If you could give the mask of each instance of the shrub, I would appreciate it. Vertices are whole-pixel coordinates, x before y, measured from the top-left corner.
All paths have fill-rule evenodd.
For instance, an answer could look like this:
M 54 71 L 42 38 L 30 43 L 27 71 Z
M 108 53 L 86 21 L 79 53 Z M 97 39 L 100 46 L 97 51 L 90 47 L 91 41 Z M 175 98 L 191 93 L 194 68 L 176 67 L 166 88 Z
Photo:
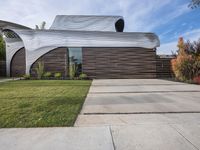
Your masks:
M 69 67 L 69 75 L 70 79 L 74 79 L 76 74 L 77 69 L 76 64 L 71 64 Z
M 37 78 L 40 79 L 43 77 L 44 73 L 44 62 L 38 62 L 38 67 L 36 68 Z
M 193 65 L 194 67 L 195 59 L 190 55 L 186 56 L 178 56 L 177 59 L 176 67 L 177 71 L 177 78 L 182 81 L 191 80 L 194 76 Z
M 52 76 L 52 73 L 50 72 L 45 72 L 43 76 L 46 78 L 48 78 Z
M 84 80 L 82 79 L 87 79 L 87 77 L 88 79 L 87 74 L 82 73 L 79 75 L 79 79 Z
M 195 77 L 200 76 L 200 54 L 197 58 L 196 56 L 195 62 L 193 66 L 193 70 L 194 74 Z
M 200 76 L 196 77 L 192 80 L 196 83 L 199 84 L 200 84 Z
M 197 56 L 197 58 L 200 54 L 200 38 L 196 41 L 190 42 L 189 39 L 185 45 L 185 50 L 187 54 L 191 54 Z
M 6 58 L 5 44 L 1 35 L 0 36 L 0 60 L 5 60 Z
M 200 74 L 200 59 L 199 48 L 197 46 L 199 45 L 200 47 L 200 44 L 194 43 L 193 41 L 194 45 L 193 44 L 189 42 L 185 44 L 183 40 L 183 38 L 180 38 L 178 43 L 179 51 L 178 49 L 178 54 L 176 59 L 171 59 L 172 69 L 175 75 L 176 79 L 183 81 L 192 81 L 194 78 L 199 76 Z
M 54 76 L 55 78 L 60 79 L 62 75 L 61 73 L 55 73 Z
M 23 77 L 25 80 L 29 80 L 30 79 L 30 75 L 23 75 Z

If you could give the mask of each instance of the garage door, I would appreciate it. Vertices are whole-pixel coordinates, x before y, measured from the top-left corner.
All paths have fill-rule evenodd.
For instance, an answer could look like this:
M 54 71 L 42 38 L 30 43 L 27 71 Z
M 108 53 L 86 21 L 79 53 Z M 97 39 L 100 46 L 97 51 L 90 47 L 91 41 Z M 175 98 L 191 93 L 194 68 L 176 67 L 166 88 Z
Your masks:
M 137 48 L 83 48 L 83 66 L 82 64 L 83 72 L 85 73 L 92 78 L 100 78 L 98 79 L 105 78 L 156 78 L 156 54 L 155 50 L 151 49 Z

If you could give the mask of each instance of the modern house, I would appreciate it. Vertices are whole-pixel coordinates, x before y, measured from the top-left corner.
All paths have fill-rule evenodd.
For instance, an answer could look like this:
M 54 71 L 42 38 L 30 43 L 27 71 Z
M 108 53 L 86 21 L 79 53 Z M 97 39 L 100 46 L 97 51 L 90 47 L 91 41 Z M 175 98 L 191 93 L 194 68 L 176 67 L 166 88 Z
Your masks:
M 90 16 L 58 15 L 49 29 L 41 30 L 31 29 L 25 26 L 0 20 L 0 29 L 6 42 L 6 68 L 8 76 L 21 76 L 25 74 L 36 75 L 35 69 L 37 68 L 38 62 L 44 62 L 44 70 L 52 73 L 59 72 L 66 78 L 69 74 L 69 66 L 75 64 L 77 68 L 77 74 L 81 73 L 81 72 L 86 74 L 92 78 L 156 78 L 156 49 L 160 44 L 158 36 L 153 33 L 131 32 L 123 32 L 124 26 L 124 19 L 120 16 Z

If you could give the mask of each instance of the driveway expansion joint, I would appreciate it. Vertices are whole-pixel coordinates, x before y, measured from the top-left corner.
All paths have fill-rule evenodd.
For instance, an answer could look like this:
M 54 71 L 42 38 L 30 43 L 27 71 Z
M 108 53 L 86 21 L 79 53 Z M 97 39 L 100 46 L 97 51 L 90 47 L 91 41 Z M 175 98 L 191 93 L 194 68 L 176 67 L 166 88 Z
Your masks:
M 196 145 L 195 145 L 187 138 L 180 132 L 174 127 L 173 126 L 169 124 L 170 127 L 172 128 L 181 136 L 192 145 L 195 149 L 200 150 Z

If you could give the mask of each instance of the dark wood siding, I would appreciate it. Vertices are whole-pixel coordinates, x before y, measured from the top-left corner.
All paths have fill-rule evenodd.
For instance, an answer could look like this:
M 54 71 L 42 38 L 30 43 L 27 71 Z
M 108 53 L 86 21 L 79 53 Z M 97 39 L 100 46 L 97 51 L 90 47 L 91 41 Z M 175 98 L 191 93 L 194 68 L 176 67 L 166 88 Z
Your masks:
M 156 53 L 155 51 L 151 49 L 137 48 L 83 48 L 83 72 L 87 74 L 89 77 L 94 78 L 156 78 Z
M 57 48 L 47 53 L 42 56 L 35 62 L 33 64 L 30 71 L 31 76 L 36 76 L 36 71 L 35 71 L 38 66 L 38 62 L 44 62 L 44 71 L 46 72 L 57 73 L 57 72 L 61 73 L 64 78 L 67 74 L 68 70 L 68 53 L 67 48 L 63 47 L 61 48 Z
M 2 60 L 0 60 L 0 77 L 5 77 L 6 75 L 6 61 Z
M 156 67 L 157 74 L 157 78 L 171 78 L 173 77 L 173 73 L 171 67 L 171 59 L 173 58 L 157 58 Z
M 22 48 L 16 52 L 11 61 L 11 65 L 10 68 L 11 74 L 9 74 L 13 77 L 20 77 L 24 75 L 25 75 L 26 64 L 25 59 L 25 48 Z

